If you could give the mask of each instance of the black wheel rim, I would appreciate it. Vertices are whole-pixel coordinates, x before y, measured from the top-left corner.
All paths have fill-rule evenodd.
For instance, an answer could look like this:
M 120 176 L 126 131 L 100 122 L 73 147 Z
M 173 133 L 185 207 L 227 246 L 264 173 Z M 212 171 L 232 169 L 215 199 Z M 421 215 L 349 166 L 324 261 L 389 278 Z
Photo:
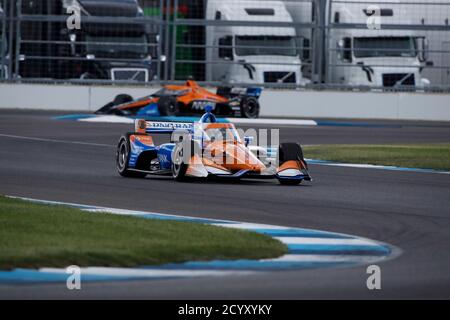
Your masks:
M 253 101 L 248 101 L 245 106 L 245 113 L 247 117 L 251 118 L 256 116 L 257 114 L 257 109 L 258 111 L 257 104 Z
M 121 171 L 125 168 L 127 157 L 127 148 L 125 143 L 122 143 L 119 147 L 117 162 L 120 171 L 121 169 Z
M 172 164 L 173 170 L 173 176 L 176 177 L 178 176 L 181 169 L 182 162 L 183 156 L 183 150 L 182 148 L 178 148 L 175 152 L 175 156 L 173 160 L 173 166 Z
M 168 112 L 168 114 L 173 115 L 177 114 L 176 113 L 176 105 L 172 103 L 171 102 L 168 106 L 167 110 Z

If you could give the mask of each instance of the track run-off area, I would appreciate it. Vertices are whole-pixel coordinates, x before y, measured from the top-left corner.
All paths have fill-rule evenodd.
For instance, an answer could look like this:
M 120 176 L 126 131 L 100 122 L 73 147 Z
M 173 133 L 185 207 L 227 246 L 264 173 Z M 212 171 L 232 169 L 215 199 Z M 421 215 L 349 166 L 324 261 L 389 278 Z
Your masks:
M 177 183 L 166 177 L 149 177 L 145 179 L 124 179 L 116 173 L 114 157 L 117 140 L 123 132 L 130 131 L 130 124 L 69 121 L 58 121 L 53 118 L 62 115 L 49 112 L 2 110 L 0 120 L 0 194 L 46 200 L 139 211 L 155 212 L 206 219 L 226 220 L 348 234 L 385 243 L 401 249 L 402 254 L 395 258 L 380 262 L 383 289 L 372 291 L 367 289 L 366 265 L 334 268 L 291 270 L 271 270 L 243 275 L 232 274 L 221 277 L 176 278 L 145 280 L 132 280 L 83 283 L 83 290 L 76 292 L 67 290 L 65 283 L 0 284 L 0 297 L 19 298 L 204 298 L 401 298 L 450 298 L 450 175 L 425 172 L 380 170 L 364 167 L 333 166 L 311 163 L 310 170 L 315 180 L 297 187 L 281 186 L 274 181 L 242 181 L 238 184 L 225 181 L 197 181 Z M 443 123 L 401 122 L 342 123 L 323 121 L 321 125 L 259 123 L 254 128 L 279 128 L 281 141 L 296 141 L 307 144 L 437 143 L 450 141 L 450 125 Z M 250 124 L 235 124 L 248 129 Z

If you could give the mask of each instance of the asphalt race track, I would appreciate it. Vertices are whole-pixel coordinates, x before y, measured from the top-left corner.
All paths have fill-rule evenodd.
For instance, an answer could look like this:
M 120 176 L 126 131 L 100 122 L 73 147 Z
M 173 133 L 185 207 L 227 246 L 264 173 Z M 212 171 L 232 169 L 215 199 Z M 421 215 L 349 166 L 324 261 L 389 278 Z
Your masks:
M 121 133 L 131 130 L 129 125 L 113 124 L 99 124 L 51 120 L 55 113 L 2 110 L 0 116 L 0 194 L 111 207 L 288 226 L 310 228 L 356 235 L 392 244 L 402 250 L 401 256 L 380 264 L 382 275 L 382 290 L 369 291 L 366 286 L 366 267 L 270 272 L 248 276 L 97 283 L 83 283 L 82 290 L 74 292 L 66 289 L 65 284 L 40 284 L 0 285 L 0 298 L 113 298 L 188 299 L 203 298 L 260 299 L 341 298 L 450 298 L 450 174 L 403 172 L 355 168 L 346 168 L 312 165 L 311 172 L 316 181 L 296 187 L 281 186 L 275 181 L 244 181 L 239 184 L 218 181 L 177 183 L 168 178 L 124 179 L 116 173 L 114 157 L 115 145 Z M 387 126 L 348 126 L 280 127 L 282 141 L 298 140 L 305 144 L 344 143 L 413 143 L 450 142 L 450 125 L 443 123 L 405 123 L 389 122 Z

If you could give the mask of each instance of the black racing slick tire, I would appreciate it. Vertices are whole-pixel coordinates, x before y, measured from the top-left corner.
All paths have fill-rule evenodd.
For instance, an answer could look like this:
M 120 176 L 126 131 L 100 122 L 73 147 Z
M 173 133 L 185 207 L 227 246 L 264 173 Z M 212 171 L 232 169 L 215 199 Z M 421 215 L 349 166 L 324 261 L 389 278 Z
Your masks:
M 183 142 L 179 142 L 181 143 L 177 143 L 174 149 L 172 159 L 172 174 L 173 178 L 177 181 L 185 181 L 186 179 L 186 173 L 188 168 L 188 164 L 186 164 L 184 160 L 185 157 L 184 153 L 185 151 L 183 147 Z
M 260 110 L 260 106 L 259 102 L 256 98 L 252 97 L 244 97 L 241 102 L 240 109 L 241 113 L 241 117 L 253 119 L 258 118 Z
M 144 178 L 147 174 L 143 172 L 134 171 L 129 168 L 130 152 L 131 148 L 130 143 L 130 137 L 131 133 L 122 136 L 119 140 L 116 153 L 116 166 L 119 174 L 124 177 L 139 178 Z
M 281 185 L 286 185 L 293 186 L 301 184 L 302 180 L 292 179 L 281 179 L 279 178 L 278 180 Z
M 127 94 L 118 94 L 113 101 L 113 104 L 117 106 L 118 105 L 119 105 L 133 101 L 133 97 Z
M 175 97 L 171 96 L 163 96 L 159 98 L 158 105 L 158 110 L 161 116 L 177 116 L 179 113 L 179 109 L 177 101 Z
M 280 167 L 284 162 L 293 160 L 296 161 L 304 161 L 303 152 L 300 144 L 296 143 L 281 143 L 279 147 L 279 161 Z M 303 180 L 292 179 L 288 179 L 278 178 L 280 184 L 285 185 L 299 185 Z
M 177 181 L 186 181 L 189 177 L 185 176 L 188 169 L 188 165 L 187 161 L 191 159 L 191 157 L 202 152 L 200 147 L 199 142 L 193 141 L 187 134 L 184 139 L 176 144 L 174 150 L 172 154 L 172 174 L 173 178 Z M 185 146 L 190 146 L 189 150 L 185 150 Z
M 279 146 L 279 157 L 280 165 L 287 161 L 293 160 L 297 161 L 299 160 L 303 161 L 304 160 L 303 151 L 299 143 L 281 143 Z

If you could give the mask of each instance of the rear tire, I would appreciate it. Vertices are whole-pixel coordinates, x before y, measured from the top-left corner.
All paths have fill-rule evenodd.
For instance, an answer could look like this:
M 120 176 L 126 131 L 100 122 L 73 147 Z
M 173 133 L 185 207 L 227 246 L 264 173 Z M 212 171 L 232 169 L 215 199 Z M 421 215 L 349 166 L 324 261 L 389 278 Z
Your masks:
M 179 114 L 179 110 L 177 101 L 175 97 L 169 96 L 163 96 L 159 98 L 158 105 L 158 109 L 161 116 L 176 116 Z
M 134 171 L 129 169 L 130 152 L 131 148 L 130 143 L 130 134 L 126 134 L 120 138 L 117 148 L 116 157 L 116 164 L 118 172 L 121 176 L 126 177 L 139 178 L 143 178 L 147 175 L 146 173 Z
M 258 101 L 256 98 L 250 97 L 244 97 L 241 102 L 241 107 L 240 105 L 241 113 L 241 117 L 253 119 L 258 118 L 260 110 L 260 106 Z

